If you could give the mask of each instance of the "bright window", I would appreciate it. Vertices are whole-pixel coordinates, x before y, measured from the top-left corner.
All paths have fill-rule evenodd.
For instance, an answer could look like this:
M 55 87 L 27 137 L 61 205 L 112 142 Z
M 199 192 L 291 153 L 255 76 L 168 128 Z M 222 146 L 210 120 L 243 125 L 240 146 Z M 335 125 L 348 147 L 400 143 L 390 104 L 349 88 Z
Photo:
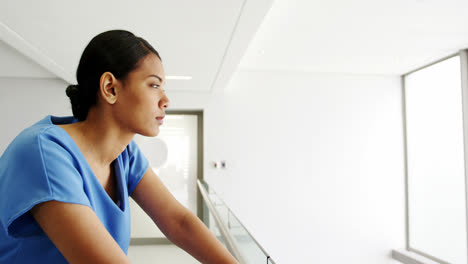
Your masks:
M 462 98 L 460 60 L 460 56 L 456 56 L 404 76 L 405 87 L 406 125 L 408 177 L 408 214 L 409 248 L 414 251 L 428 255 L 440 260 L 451 263 L 467 263 L 467 242 L 465 192 Z

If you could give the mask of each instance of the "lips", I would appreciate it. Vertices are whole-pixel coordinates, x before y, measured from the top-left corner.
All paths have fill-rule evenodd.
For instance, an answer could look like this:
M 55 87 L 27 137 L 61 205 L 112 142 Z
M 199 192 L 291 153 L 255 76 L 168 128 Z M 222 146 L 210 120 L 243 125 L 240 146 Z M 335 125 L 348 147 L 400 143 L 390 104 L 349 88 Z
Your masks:
M 165 116 L 159 116 L 155 118 L 160 122 L 161 125 L 163 122 L 163 120 Z

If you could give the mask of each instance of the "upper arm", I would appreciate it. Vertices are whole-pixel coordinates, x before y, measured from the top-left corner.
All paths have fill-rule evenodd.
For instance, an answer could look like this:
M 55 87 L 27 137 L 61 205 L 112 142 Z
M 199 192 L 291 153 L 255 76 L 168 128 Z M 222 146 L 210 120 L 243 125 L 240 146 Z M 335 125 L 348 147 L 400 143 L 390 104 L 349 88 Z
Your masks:
M 181 224 L 188 210 L 175 199 L 152 169 L 150 166 L 134 190 L 131 196 L 137 203 L 150 217 L 153 221 L 169 239 Z
M 69 263 L 130 263 L 127 257 L 118 244 L 108 232 L 92 209 L 87 206 L 78 204 L 66 203 L 55 201 L 48 201 L 37 205 L 30 210 L 33 216 L 43 230 Z

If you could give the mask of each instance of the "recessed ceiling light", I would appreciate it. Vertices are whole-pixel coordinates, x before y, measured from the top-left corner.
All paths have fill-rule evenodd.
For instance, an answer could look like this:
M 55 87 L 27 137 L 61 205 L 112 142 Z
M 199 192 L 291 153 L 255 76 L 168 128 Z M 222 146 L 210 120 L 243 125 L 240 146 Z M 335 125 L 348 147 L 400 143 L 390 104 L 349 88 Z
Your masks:
M 169 80 L 191 80 L 192 78 L 192 76 L 166 76 L 166 79 Z

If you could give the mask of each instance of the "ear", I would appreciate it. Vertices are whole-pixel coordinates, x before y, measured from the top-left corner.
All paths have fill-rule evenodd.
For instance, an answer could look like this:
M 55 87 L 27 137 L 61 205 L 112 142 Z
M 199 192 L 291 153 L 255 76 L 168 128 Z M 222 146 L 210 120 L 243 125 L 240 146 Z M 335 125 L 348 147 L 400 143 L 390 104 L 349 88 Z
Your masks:
M 120 83 L 111 72 L 106 72 L 101 75 L 100 82 L 100 93 L 104 101 L 110 104 L 114 104 L 117 100 L 117 99 L 119 92 L 120 87 Z

